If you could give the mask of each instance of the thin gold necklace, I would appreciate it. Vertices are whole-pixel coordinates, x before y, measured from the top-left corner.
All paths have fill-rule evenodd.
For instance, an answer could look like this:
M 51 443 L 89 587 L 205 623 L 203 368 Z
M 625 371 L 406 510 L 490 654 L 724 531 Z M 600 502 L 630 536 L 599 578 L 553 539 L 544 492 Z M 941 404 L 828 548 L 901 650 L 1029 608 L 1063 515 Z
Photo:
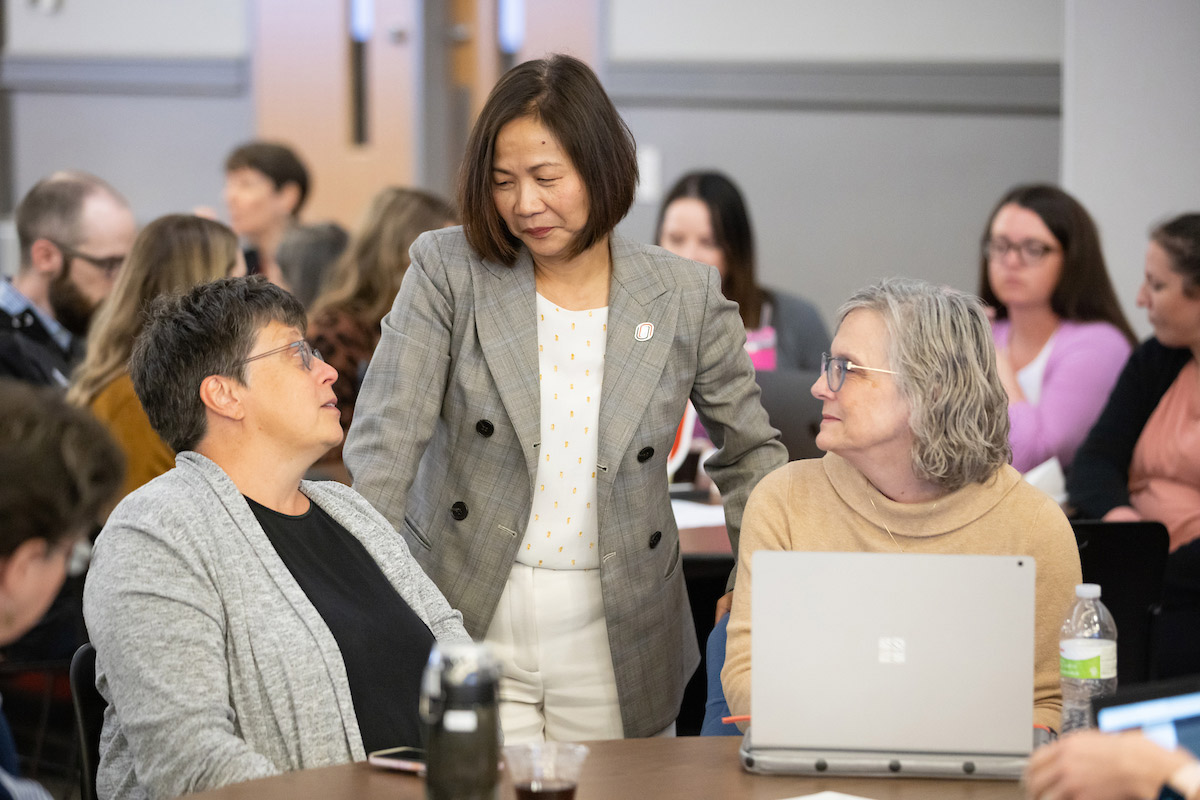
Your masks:
M 904 551 L 897 541 L 887 525 L 886 522 L 882 522 L 883 526 L 899 552 L 904 553 Z M 872 497 L 868 493 L 868 499 L 870 502 L 874 511 L 878 515 L 879 513 Z

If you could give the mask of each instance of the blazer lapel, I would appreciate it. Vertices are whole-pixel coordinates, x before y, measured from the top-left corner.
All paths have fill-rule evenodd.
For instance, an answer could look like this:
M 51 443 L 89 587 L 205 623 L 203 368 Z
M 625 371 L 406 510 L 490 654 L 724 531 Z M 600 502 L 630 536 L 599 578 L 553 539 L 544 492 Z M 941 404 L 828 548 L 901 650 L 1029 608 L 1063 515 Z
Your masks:
M 485 260 L 475 288 L 476 323 L 479 343 L 504 407 L 513 425 L 527 463 L 531 486 L 536 475 L 537 459 L 536 447 L 540 442 L 540 402 L 538 374 L 535 286 L 533 266 L 528 250 L 522 249 L 517 261 L 511 268 Z
M 613 269 L 608 316 L 604 374 L 600 408 L 598 466 L 598 499 L 602 504 L 606 501 L 622 459 L 658 385 L 673 344 L 679 307 L 673 300 L 674 294 L 661 279 L 651 259 L 627 240 L 614 234 L 611 241 Z M 648 323 L 654 327 L 648 338 L 649 329 L 642 323 Z

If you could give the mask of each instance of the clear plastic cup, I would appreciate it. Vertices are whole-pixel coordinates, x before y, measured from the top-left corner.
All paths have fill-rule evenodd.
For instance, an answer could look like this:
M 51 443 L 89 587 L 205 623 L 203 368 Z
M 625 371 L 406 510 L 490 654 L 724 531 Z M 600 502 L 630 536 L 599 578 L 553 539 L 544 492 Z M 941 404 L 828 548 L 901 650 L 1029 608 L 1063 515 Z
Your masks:
M 574 798 L 583 763 L 588 753 L 588 748 L 584 745 L 560 742 L 545 742 L 506 746 L 503 751 L 506 768 L 514 788 L 517 800 L 570 800 Z

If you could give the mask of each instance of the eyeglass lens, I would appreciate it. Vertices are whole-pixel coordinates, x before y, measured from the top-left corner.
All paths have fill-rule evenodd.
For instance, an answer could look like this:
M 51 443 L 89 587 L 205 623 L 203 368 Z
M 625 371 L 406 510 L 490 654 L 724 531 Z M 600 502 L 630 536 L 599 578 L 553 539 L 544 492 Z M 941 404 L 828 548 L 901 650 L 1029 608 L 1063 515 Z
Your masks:
M 303 365 L 306 370 L 311 370 L 314 358 L 321 361 L 325 361 L 319 350 L 311 346 L 307 341 L 301 340 L 297 345 L 300 351 Z
M 844 382 L 845 374 L 845 363 L 843 359 L 831 357 L 829 354 L 822 354 L 822 369 L 825 375 L 828 387 L 830 391 L 835 392 L 839 391 Z

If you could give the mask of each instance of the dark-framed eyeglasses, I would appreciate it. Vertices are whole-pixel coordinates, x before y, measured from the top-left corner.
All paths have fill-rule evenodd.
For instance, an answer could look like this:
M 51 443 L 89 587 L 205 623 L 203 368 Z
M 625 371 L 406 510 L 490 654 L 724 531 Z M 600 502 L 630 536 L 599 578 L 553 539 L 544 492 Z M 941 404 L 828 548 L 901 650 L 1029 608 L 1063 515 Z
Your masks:
M 1019 242 L 1014 242 L 1003 237 L 988 238 L 982 245 L 983 255 L 990 260 L 1001 260 L 1010 252 L 1015 251 L 1023 263 L 1032 264 L 1039 262 L 1049 254 L 1060 250 L 1058 246 L 1031 239 L 1026 239 Z
M 314 360 L 325 361 L 318 350 L 313 348 L 306 340 L 302 339 L 247 358 L 237 363 L 244 364 L 292 349 L 299 352 L 305 370 L 311 370 Z
M 111 278 L 117 273 L 126 261 L 127 255 L 112 256 L 103 258 L 89 255 L 71 247 L 52 240 L 48 240 L 62 253 L 65 259 L 78 259 L 88 262 L 105 273 L 107 277 Z
M 891 370 L 867 367 L 855 364 L 843 357 L 833 357 L 827 353 L 822 353 L 821 369 L 825 376 L 829 390 L 833 392 L 839 391 L 844 384 L 847 372 L 855 370 L 877 372 L 895 375 L 900 373 Z

